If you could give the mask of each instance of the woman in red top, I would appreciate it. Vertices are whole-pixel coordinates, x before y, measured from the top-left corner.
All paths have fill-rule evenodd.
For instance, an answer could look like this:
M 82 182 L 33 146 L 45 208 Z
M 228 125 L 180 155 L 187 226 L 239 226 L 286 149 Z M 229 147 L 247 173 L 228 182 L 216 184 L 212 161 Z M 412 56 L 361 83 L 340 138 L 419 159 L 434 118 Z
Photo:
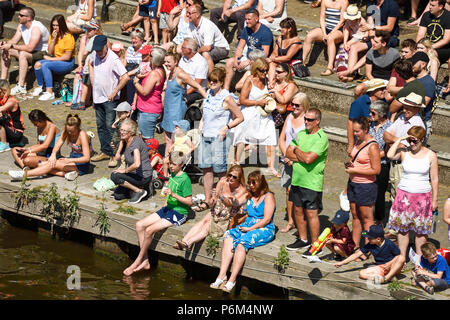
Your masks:
M 23 116 L 19 105 L 17 99 L 10 95 L 10 89 L 8 81 L 2 79 L 0 82 L 0 152 L 2 152 L 10 150 L 10 144 L 18 144 L 22 140 L 23 134 L 25 128 L 23 120 Z
M 357 140 L 351 152 L 352 161 L 345 163 L 346 171 L 349 175 L 349 180 L 347 188 L 347 194 L 353 219 L 352 224 L 353 239 L 357 247 L 359 247 L 362 229 L 368 230 L 370 226 L 374 224 L 373 217 L 373 208 L 377 198 L 377 192 L 376 175 L 380 173 L 381 168 L 380 151 L 375 139 L 368 133 L 369 129 L 369 120 L 364 117 L 359 117 L 353 120 L 353 131 Z

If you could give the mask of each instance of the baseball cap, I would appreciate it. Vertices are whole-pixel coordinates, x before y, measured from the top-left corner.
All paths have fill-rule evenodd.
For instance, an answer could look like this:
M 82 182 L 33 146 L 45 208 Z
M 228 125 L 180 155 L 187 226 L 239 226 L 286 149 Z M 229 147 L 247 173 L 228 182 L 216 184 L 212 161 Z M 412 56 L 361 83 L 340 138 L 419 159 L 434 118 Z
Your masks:
M 143 55 L 149 54 L 151 52 L 152 46 L 150 45 L 144 45 L 138 52 L 142 54 Z
M 131 105 L 126 101 L 125 101 L 121 103 L 113 110 L 121 112 L 119 111 L 131 112 Z
M 189 131 L 190 129 L 190 125 L 188 121 L 186 120 L 180 120 L 178 121 L 173 121 L 173 123 L 176 127 L 177 126 L 185 132 Z
M 88 29 L 93 29 L 98 30 L 100 27 L 99 23 L 93 20 L 90 21 L 85 24 L 85 28 Z
M 123 49 L 124 48 L 123 44 L 119 41 L 114 41 L 112 45 L 112 50 L 115 51 L 119 51 Z
M 375 238 L 379 237 L 384 238 L 384 231 L 382 226 L 377 224 L 373 224 L 375 225 L 370 226 L 369 230 L 363 231 L 362 234 L 363 237 L 371 238 Z
M 347 223 L 349 219 L 349 213 L 348 211 L 340 210 L 338 211 L 337 211 L 334 217 L 331 221 L 331 222 L 339 225 L 345 223 Z
M 416 62 L 421 61 L 423 61 L 427 63 L 429 62 L 429 58 L 427 54 L 425 52 L 419 51 L 418 50 L 409 60 L 412 62 L 413 66 Z
M 159 146 L 159 142 L 156 139 L 150 138 L 145 140 L 144 141 L 146 145 L 147 149 L 152 150 L 158 150 Z
M 92 50 L 97 51 L 102 50 L 105 46 L 107 43 L 107 37 L 104 35 L 99 35 L 95 37 L 93 44 Z

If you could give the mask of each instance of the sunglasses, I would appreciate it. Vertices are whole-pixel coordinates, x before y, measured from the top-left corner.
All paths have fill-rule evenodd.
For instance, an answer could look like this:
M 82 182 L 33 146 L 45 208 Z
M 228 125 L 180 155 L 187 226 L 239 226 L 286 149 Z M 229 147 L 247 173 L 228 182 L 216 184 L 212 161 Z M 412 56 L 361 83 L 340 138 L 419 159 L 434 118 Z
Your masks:
M 267 69 L 263 69 L 257 68 L 258 71 L 262 73 L 266 73 L 269 71 Z
M 310 118 L 304 117 L 304 121 L 307 122 L 311 122 L 317 120 L 316 118 Z
M 250 186 L 251 185 L 256 185 L 256 181 L 248 181 L 248 185 Z
M 280 74 L 286 71 L 283 70 L 276 70 L 274 71 L 278 74 Z
M 377 115 L 377 113 L 373 111 L 372 111 L 369 113 L 373 116 Z
M 20 14 L 19 12 L 18 16 L 21 17 L 28 17 L 28 15 Z
M 410 138 L 408 138 L 406 139 L 409 144 L 416 144 L 418 143 L 418 139 Z
M 303 106 L 300 104 L 295 103 L 291 102 L 291 107 L 294 108 L 299 108 Z
M 218 83 L 218 81 L 216 80 L 209 80 L 209 83 Z
M 233 178 L 235 180 L 239 179 L 239 177 L 231 174 L 228 174 L 227 177 L 229 178 Z

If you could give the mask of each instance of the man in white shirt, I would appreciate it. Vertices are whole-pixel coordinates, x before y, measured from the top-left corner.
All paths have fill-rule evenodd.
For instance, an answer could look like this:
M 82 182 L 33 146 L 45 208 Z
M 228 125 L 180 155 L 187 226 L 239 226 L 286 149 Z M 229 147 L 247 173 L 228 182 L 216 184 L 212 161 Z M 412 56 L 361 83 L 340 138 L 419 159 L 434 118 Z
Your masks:
M 198 50 L 198 45 L 197 41 L 192 38 L 186 37 L 183 42 L 181 49 L 183 55 L 179 63 L 179 67 L 185 71 L 189 76 L 206 89 L 207 87 L 208 68 L 208 64 L 205 58 L 197 52 Z M 194 89 L 193 87 L 187 86 L 186 97 L 186 102 L 188 106 L 197 100 L 202 98 L 201 94 Z
M 418 113 L 420 109 L 427 107 L 422 103 L 423 99 L 421 95 L 411 92 L 408 96 L 399 98 L 399 102 L 402 102 L 403 112 L 398 118 L 384 133 L 383 138 L 387 144 L 391 145 L 400 137 L 405 136 L 410 128 L 414 126 L 420 126 L 426 129 L 425 125 Z M 400 181 L 402 174 L 401 161 L 391 161 L 391 166 L 389 175 L 390 187 L 390 197 L 392 201 L 394 201 L 398 184 Z M 406 148 L 409 144 L 405 139 L 402 143 Z
M 0 48 L 2 50 L 1 61 L 1 79 L 7 79 L 9 68 L 11 61 L 11 57 L 15 57 L 19 63 L 19 74 L 18 83 L 15 87 L 11 89 L 11 95 L 20 94 L 26 94 L 25 81 L 28 70 L 28 66 L 39 60 L 42 60 L 45 52 L 46 52 L 48 47 L 49 33 L 46 27 L 41 22 L 34 20 L 35 12 L 31 7 L 24 7 L 19 11 L 18 20 L 20 21 L 15 34 L 9 41 L 1 43 Z M 18 44 L 21 39 L 23 40 L 24 44 Z
M 229 44 L 219 29 L 213 22 L 206 18 L 201 16 L 201 5 L 195 4 L 189 7 L 188 6 L 186 13 L 189 20 L 189 31 L 188 36 L 196 40 L 199 46 L 198 53 L 202 55 L 206 60 L 208 64 L 208 71 L 211 72 L 214 68 L 214 64 L 227 57 L 229 52 Z

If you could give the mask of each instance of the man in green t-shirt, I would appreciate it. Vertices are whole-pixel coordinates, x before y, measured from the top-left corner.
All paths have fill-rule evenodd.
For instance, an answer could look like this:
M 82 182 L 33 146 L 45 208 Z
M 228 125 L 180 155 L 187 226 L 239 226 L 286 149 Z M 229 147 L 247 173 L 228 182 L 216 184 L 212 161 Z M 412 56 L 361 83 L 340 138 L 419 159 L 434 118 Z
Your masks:
M 305 129 L 299 132 L 296 140 L 292 140 L 286 152 L 287 157 L 294 162 L 293 168 L 291 188 L 288 199 L 294 203 L 294 217 L 298 231 L 299 237 L 295 242 L 287 246 L 286 249 L 294 251 L 309 246 L 307 234 L 307 223 L 308 223 L 312 242 L 316 241 L 319 235 L 320 227 L 320 223 L 318 215 L 322 208 L 322 196 L 324 172 L 326 160 L 328 152 L 328 138 L 324 131 L 319 127 L 321 120 L 321 111 L 315 108 L 308 110 L 304 117 L 305 121 Z M 306 256 L 310 255 L 308 249 L 302 256 Z

